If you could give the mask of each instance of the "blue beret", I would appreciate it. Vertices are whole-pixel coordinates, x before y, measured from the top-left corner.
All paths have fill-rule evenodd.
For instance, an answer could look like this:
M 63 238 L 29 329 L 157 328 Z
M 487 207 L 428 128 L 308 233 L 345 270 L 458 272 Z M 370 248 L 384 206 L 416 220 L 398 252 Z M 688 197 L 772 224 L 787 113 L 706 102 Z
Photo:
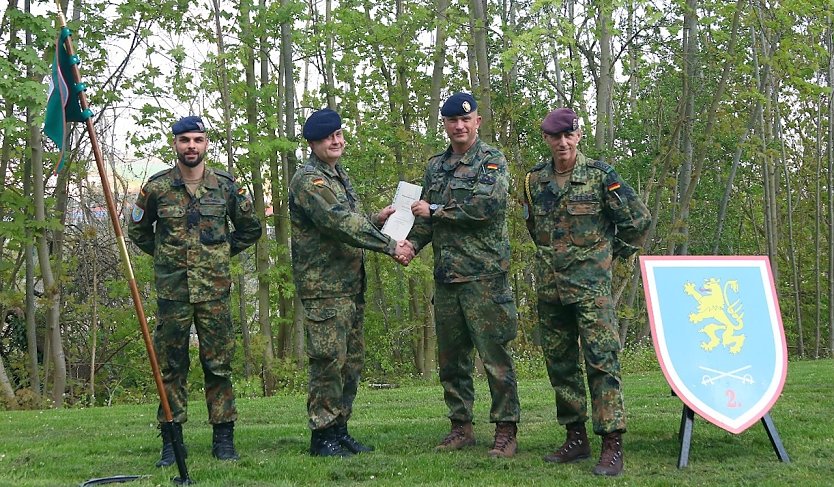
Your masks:
M 172 125 L 172 131 L 173 135 L 178 135 L 182 133 L 193 132 L 206 132 L 205 126 L 200 116 L 187 116 L 182 118 Z
M 441 115 L 446 117 L 459 116 L 471 113 L 477 109 L 477 103 L 471 94 L 463 92 L 458 92 L 449 97 L 444 103 L 441 109 Z
M 308 118 L 303 125 L 303 136 L 306 140 L 311 141 L 321 140 L 338 130 L 342 128 L 342 122 L 338 113 L 328 108 L 313 112 Z
M 554 135 L 565 132 L 573 132 L 579 129 L 579 122 L 577 114 L 572 110 L 568 108 L 560 108 L 550 112 L 544 119 L 541 124 L 541 130 L 547 134 Z

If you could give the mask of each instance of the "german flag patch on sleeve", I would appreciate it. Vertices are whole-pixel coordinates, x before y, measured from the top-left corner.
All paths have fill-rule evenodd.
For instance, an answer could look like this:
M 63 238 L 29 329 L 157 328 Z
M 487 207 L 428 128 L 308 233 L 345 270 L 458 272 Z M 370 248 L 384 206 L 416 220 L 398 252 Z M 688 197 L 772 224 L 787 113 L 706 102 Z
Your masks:
M 319 187 L 323 187 L 325 184 L 325 183 L 324 179 L 320 177 L 315 177 L 312 182 L 315 186 Z
M 608 185 L 608 191 L 614 191 L 620 188 L 621 186 L 622 185 L 618 182 L 614 182 Z
M 500 166 L 496 163 L 492 162 L 488 163 L 486 163 L 485 168 L 489 170 L 497 170 L 499 167 Z

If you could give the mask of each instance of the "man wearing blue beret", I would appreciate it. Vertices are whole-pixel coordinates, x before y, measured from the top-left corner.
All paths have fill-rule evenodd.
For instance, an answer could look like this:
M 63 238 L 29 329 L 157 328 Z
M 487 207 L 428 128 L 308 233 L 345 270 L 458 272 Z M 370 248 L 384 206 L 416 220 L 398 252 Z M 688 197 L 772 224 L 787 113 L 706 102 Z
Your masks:
M 439 374 L 451 423 L 450 431 L 437 447 L 438 451 L 454 450 L 476 444 L 473 429 L 473 349 L 477 350 L 484 364 L 492 400 L 489 421 L 496 424 L 493 447 L 487 453 L 492 457 L 513 457 L 517 448 L 517 424 L 521 418 L 514 364 L 507 345 L 517 335 L 517 311 L 508 280 L 510 249 L 506 220 L 509 180 L 506 160 L 501 152 L 480 140 L 477 133 L 481 120 L 474 97 L 470 93 L 458 92 L 449 97 L 441 108 L 444 127 L 451 144 L 447 149 L 431 158 L 425 174 L 421 199 L 412 205 L 412 212 L 417 217 L 409 238 L 417 252 L 433 242 L 435 290 L 433 299 L 438 350 Z
M 404 265 L 413 258 L 413 250 L 407 241 L 397 242 L 379 230 L 395 209 L 389 206 L 376 214 L 363 214 L 357 195 L 341 162 L 345 144 L 340 115 L 333 110 L 323 109 L 310 114 L 303 127 L 303 135 L 312 150 L 307 163 L 296 171 L 289 185 L 289 207 L 292 230 L 291 246 L 293 273 L 297 292 L 303 306 L 309 365 L 308 414 L 311 432 L 310 455 L 345 457 L 371 451 L 372 447 L 362 444 L 350 435 L 348 427 L 364 361 L 364 339 L 363 335 L 365 278 L 364 249 L 388 254 Z
M 128 226 L 129 237 L 141 250 L 153 256 L 158 308 L 154 340 L 154 346 L 159 362 L 164 386 L 174 418 L 173 430 L 162 428 L 162 454 L 156 466 L 169 466 L 175 462 L 174 444 L 182 444 L 182 424 L 187 421 L 187 385 L 190 329 L 194 324 L 199 338 L 199 357 L 205 377 L 205 396 L 210 422 L 213 426 L 212 455 L 220 460 L 235 460 L 239 458 L 234 446 L 234 426 L 237 416 L 231 378 L 235 339 L 230 310 L 230 258 L 255 243 L 261 235 L 261 225 L 254 212 L 252 201 L 245 190 L 237 186 L 232 176 L 226 172 L 206 167 L 204 160 L 208 146 L 205 126 L 200 116 L 186 116 L 172 125 L 173 147 L 177 157 L 176 165 L 150 177 L 143 187 L 135 203 Z M 157 419 L 162 423 L 166 420 L 160 405 Z
M 577 148 L 582 135 L 577 114 L 567 107 L 549 112 L 540 125 L 543 137 L 550 150 L 550 158 L 532 168 L 525 177 L 524 214 L 528 230 L 537 248 L 535 267 L 541 340 L 549 378 L 555 392 L 558 422 L 567 428 L 567 437 L 563 445 L 543 459 L 553 463 L 570 463 L 589 458 L 591 453 L 585 425 L 588 418 L 586 394 L 580 360 L 584 360 L 591 400 L 593 432 L 603 437 L 601 456 L 594 470 L 596 475 L 617 476 L 623 471 L 622 435 L 626 429 L 618 354 L 621 347 L 611 288 L 613 257 L 627 257 L 637 251 L 642 244 L 651 221 L 648 209 L 632 188 L 607 164 L 587 158 Z

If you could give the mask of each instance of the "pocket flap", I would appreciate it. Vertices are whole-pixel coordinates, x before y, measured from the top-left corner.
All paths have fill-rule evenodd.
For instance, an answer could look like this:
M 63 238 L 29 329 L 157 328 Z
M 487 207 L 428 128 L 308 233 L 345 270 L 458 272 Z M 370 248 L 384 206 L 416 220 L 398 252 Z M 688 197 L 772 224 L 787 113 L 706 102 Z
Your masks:
M 172 218 L 183 217 L 185 214 L 185 209 L 181 207 L 177 206 L 160 206 L 157 211 L 160 218 Z
M 304 310 L 306 318 L 315 322 L 320 322 L 325 321 L 336 316 L 336 310 L 332 308 L 305 308 Z
M 599 213 L 600 206 L 598 202 L 572 202 L 567 205 L 568 214 L 573 215 L 593 215 Z
M 452 178 L 449 183 L 450 189 L 471 189 L 474 185 L 475 179 L 474 177 L 470 179 L 458 178 Z
M 206 216 L 224 216 L 226 210 L 225 206 L 221 205 L 201 205 L 200 210 L 200 214 Z
M 492 297 L 494 303 L 500 304 L 512 302 L 514 299 L 512 295 L 510 294 L 499 294 Z

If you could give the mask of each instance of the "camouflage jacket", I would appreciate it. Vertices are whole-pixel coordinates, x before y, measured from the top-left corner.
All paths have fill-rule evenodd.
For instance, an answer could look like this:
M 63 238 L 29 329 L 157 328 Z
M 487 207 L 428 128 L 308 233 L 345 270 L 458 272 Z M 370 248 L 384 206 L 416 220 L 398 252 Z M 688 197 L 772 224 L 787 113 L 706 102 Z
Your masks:
M 333 168 L 312 154 L 305 166 L 298 169 L 290 182 L 289 193 L 289 209 L 292 228 L 291 249 L 294 280 L 299 297 L 304 299 L 355 295 L 365 290 L 364 249 L 395 255 L 396 241 L 379 231 L 376 217 L 363 214 L 356 194 L 344 169 L 339 163 Z
M 524 192 L 524 209 L 527 228 L 537 247 L 535 271 L 539 300 L 568 304 L 593 297 L 611 294 L 612 257 L 624 257 L 636 252 L 642 244 L 651 221 L 649 210 L 635 192 L 616 172 L 614 168 L 602 162 L 590 160 L 577 151 L 577 160 L 569 181 L 560 189 L 556 183 L 551 160 L 538 164 L 526 174 Z
M 235 255 L 255 243 L 261 236 L 261 224 L 254 214 L 252 200 L 243 188 L 238 189 L 231 175 L 223 171 L 206 168 L 202 183 L 192 198 L 183 181 L 179 166 L 152 175 L 142 189 L 136 201 L 128 226 L 129 237 L 143 251 L 154 256 L 155 281 L 158 298 L 195 303 L 218 299 L 229 293 L 231 282 L 229 266 L 230 256 Z M 229 222 L 234 225 L 234 231 L 230 231 Z
M 408 237 L 418 252 L 429 243 L 433 241 L 434 265 L 434 278 L 441 283 L 466 282 L 487 279 L 505 274 L 509 271 L 510 248 L 506 220 L 509 181 L 506 158 L 497 150 L 478 139 L 456 164 L 451 161 L 452 152 L 451 147 L 430 159 L 423 183 L 422 200 L 439 206 L 429 218 L 418 217 Z

